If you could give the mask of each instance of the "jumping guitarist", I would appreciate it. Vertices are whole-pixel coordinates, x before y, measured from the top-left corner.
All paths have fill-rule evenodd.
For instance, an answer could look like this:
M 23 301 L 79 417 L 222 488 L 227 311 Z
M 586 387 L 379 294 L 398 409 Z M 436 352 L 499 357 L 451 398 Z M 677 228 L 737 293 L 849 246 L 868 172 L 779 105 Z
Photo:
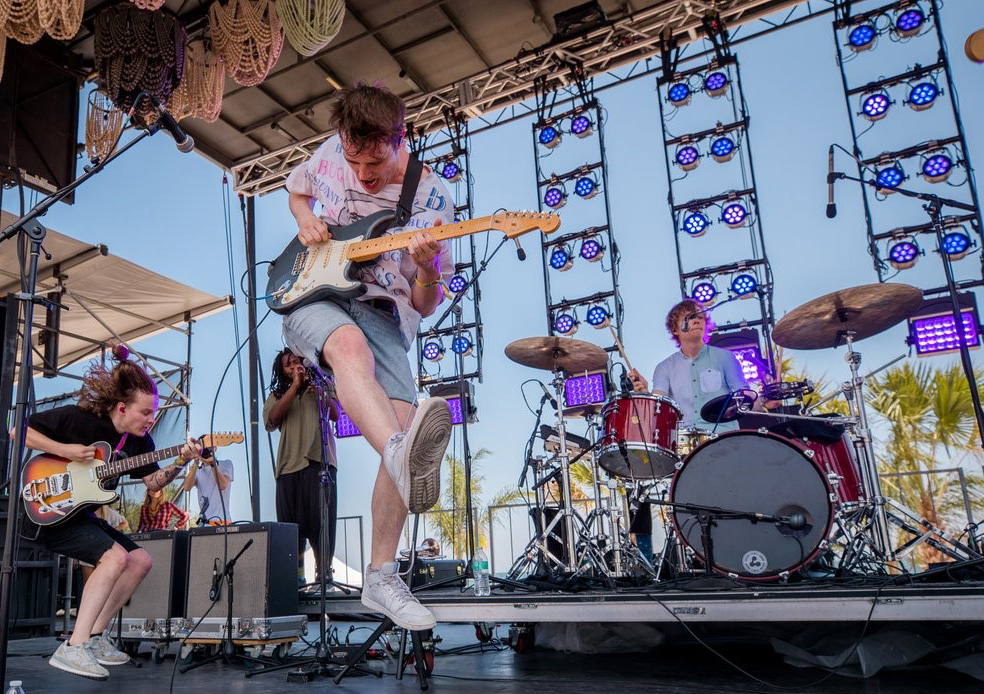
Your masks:
M 51 551 L 94 565 L 94 570 L 83 588 L 74 631 L 70 638 L 61 644 L 49 661 L 52 666 L 70 673 L 97 680 L 107 679 L 108 671 L 102 666 L 125 664 L 130 658 L 117 649 L 105 631 L 111 620 L 148 573 L 152 565 L 151 556 L 127 536 L 111 527 L 89 508 L 70 515 L 60 522 L 37 528 L 37 541 Z M 95 363 L 85 374 L 78 403 L 37 413 L 29 419 L 25 442 L 29 448 L 73 461 L 92 461 L 98 452 L 92 443 L 104 441 L 126 457 L 154 451 L 154 443 L 148 432 L 154 423 L 158 405 L 157 385 L 140 366 L 126 359 L 125 348 L 113 350 L 118 362 L 111 370 Z M 142 478 L 149 490 L 161 490 L 177 476 L 183 466 L 200 454 L 199 445 L 190 440 L 181 448 L 177 463 L 161 470 L 156 462 L 130 471 L 130 478 Z M 25 533 L 30 534 L 32 524 L 25 519 Z M 119 481 L 116 477 L 103 487 L 115 486 Z
M 442 298 L 441 283 L 451 277 L 453 264 L 448 243 L 436 239 L 427 229 L 453 220 L 453 206 L 450 195 L 435 173 L 411 160 L 405 138 L 405 105 L 399 97 L 387 90 L 362 84 L 340 90 L 330 109 L 330 126 L 338 132 L 322 144 L 311 158 L 294 169 L 286 183 L 299 242 L 307 247 L 330 240 L 329 225 L 347 225 L 381 211 L 403 210 L 393 231 L 415 231 L 405 250 L 388 250 L 371 266 L 362 268 L 359 278 L 367 290 L 360 297 L 320 300 L 301 306 L 284 317 L 284 334 L 290 350 L 310 364 L 332 367 L 342 407 L 382 459 L 372 497 L 372 547 L 362 595 L 363 604 L 391 618 L 398 626 L 417 631 L 435 626 L 433 614 L 413 597 L 396 571 L 395 557 L 407 511 L 427 511 L 437 500 L 440 489 L 440 466 L 452 428 L 447 402 L 440 398 L 429 398 L 417 404 L 417 392 L 407 355 L 422 316 L 432 315 Z M 311 209 L 319 202 L 320 215 Z

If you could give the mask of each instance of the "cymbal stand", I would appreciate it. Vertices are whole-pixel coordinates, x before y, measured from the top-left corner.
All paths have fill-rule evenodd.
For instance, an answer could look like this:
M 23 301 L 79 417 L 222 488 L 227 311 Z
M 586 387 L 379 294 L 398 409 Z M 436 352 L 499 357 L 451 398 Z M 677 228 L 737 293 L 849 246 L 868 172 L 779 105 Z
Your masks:
M 537 566 L 541 561 L 550 569 L 548 573 L 553 573 L 552 567 L 563 569 L 565 564 L 562 558 L 554 555 L 549 548 L 548 538 L 550 534 L 560 521 L 561 517 L 560 513 L 556 514 L 548 525 L 546 521 L 546 498 L 544 487 L 548 480 L 554 478 L 557 473 L 551 473 L 544 477 L 544 458 L 535 458 L 532 463 L 532 468 L 534 472 L 534 485 L 536 522 L 534 522 L 533 535 L 520 555 L 515 561 L 507 574 L 508 579 L 516 580 L 523 576 L 528 568 Z
M 859 455 L 863 490 L 867 500 L 872 506 L 871 540 L 878 555 L 889 561 L 896 559 L 889 532 L 885 506 L 885 498 L 882 496 L 880 482 L 863 394 L 864 378 L 858 373 L 862 355 L 854 350 L 853 346 L 855 331 L 845 331 L 844 338 L 848 350 L 845 357 L 851 372 L 850 388 L 845 393 L 858 422 L 856 434 L 860 442 Z
M 564 568 L 569 572 L 573 573 L 577 570 L 576 559 L 576 552 L 570 480 L 569 459 L 566 437 L 566 426 L 562 408 L 565 379 L 561 368 L 555 368 L 552 384 L 556 393 L 556 428 L 559 440 L 559 449 L 556 457 L 560 465 L 561 475 L 561 491 L 563 504 L 562 515 L 567 555 L 567 560 Z

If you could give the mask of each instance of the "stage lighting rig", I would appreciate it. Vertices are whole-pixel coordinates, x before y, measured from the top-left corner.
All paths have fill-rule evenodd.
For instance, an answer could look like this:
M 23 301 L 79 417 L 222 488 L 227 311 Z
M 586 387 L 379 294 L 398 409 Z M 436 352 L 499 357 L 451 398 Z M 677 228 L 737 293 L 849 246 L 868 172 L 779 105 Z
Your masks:
M 468 423 L 478 422 L 476 416 L 477 412 L 474 406 L 474 388 L 471 381 L 465 380 L 464 385 L 465 404 L 461 400 L 462 390 L 460 382 L 451 382 L 431 387 L 427 393 L 432 397 L 440 397 L 446 400 L 451 414 L 452 425 L 461 424 L 467 412 Z
M 567 204 L 567 195 L 565 187 L 561 181 L 555 181 L 547 189 L 543 196 L 543 203 L 551 209 L 558 210 Z
M 673 84 L 667 91 L 667 99 L 673 106 L 682 107 L 690 104 L 693 96 L 693 91 L 687 82 L 681 81 Z
M 592 236 L 592 237 L 583 238 L 579 254 L 581 258 L 589 262 L 598 262 L 605 256 L 605 246 L 601 236 Z
M 879 89 L 874 91 L 863 94 L 861 98 L 859 115 L 871 122 L 879 121 L 887 115 L 891 105 L 893 103 L 888 93 L 883 89 Z
M 562 141 L 562 134 L 559 128 L 552 124 L 543 124 L 540 128 L 537 138 L 539 143 L 547 149 L 552 149 L 557 147 Z
M 594 127 L 590 117 L 583 112 L 572 117 L 569 126 L 569 130 L 576 138 L 584 138 L 589 136 L 593 133 Z
M 896 15 L 893 28 L 896 35 L 900 38 L 909 38 L 918 35 L 922 30 L 926 22 L 926 15 L 920 7 L 916 5 L 904 9 Z
M 445 349 L 441 340 L 437 339 L 438 340 L 429 340 L 425 342 L 422 348 L 422 356 L 427 360 L 431 362 L 439 362 L 445 356 Z
M 693 238 L 697 238 L 704 235 L 707 231 L 710 225 L 709 219 L 703 212 L 697 211 L 693 211 L 686 215 L 683 220 L 681 227 L 683 231 Z
M 943 238 L 942 248 L 951 262 L 959 260 L 967 256 L 976 244 L 971 238 L 962 225 L 946 232 Z
M 764 382 L 769 373 L 769 366 L 761 351 L 759 333 L 754 327 L 730 332 L 714 332 L 709 339 L 709 344 L 732 352 L 737 359 L 747 382 Z
M 676 164 L 682 171 L 687 172 L 694 170 L 699 166 L 701 156 L 697 147 L 689 143 L 679 145 L 674 156 L 674 160 Z
M 566 244 L 556 244 L 550 254 L 549 263 L 551 268 L 560 272 L 564 272 L 570 270 L 573 265 L 573 256 L 571 247 Z
M 926 181 L 930 183 L 941 183 L 947 180 L 952 173 L 954 165 L 954 160 L 945 149 L 944 151 L 932 153 L 927 153 L 922 156 L 920 167 L 921 174 Z
M 599 191 L 599 185 L 597 179 L 593 174 L 586 173 L 575 180 L 574 191 L 576 195 L 585 200 L 591 199 L 597 195 Z
M 720 220 L 726 224 L 729 228 L 736 229 L 746 225 L 748 218 L 748 213 L 747 209 L 743 203 L 739 201 L 733 201 L 725 205 L 722 209 Z
M 914 111 L 923 111 L 932 107 L 942 92 L 935 81 L 924 81 L 914 84 L 910 84 L 908 96 L 903 103 L 907 105 Z
M 448 290 L 454 294 L 458 294 L 466 288 L 468 281 L 465 275 L 456 272 L 449 280 L 447 284 Z
M 465 334 L 461 334 L 453 338 L 451 348 L 454 353 L 464 356 L 468 356 L 472 354 L 473 348 L 473 343 L 470 337 Z
M 555 316 L 553 322 L 553 328 L 555 333 L 565 336 L 573 336 L 577 331 L 579 324 L 575 311 L 572 307 L 569 312 L 561 313 Z
M 440 175 L 449 183 L 456 183 L 461 180 L 464 174 L 464 171 L 455 161 L 449 160 L 444 162 L 442 168 L 441 166 Z
M 590 307 L 585 314 L 585 318 L 587 323 L 597 329 L 602 329 L 610 325 L 611 312 L 604 306 L 598 304 Z
M 950 296 L 940 298 L 926 299 L 921 307 L 908 319 L 909 331 L 907 342 L 916 348 L 917 357 L 923 357 L 959 351 L 959 340 L 955 325 Z M 973 292 L 964 292 L 957 295 L 964 337 L 969 348 L 976 349 L 981 346 L 981 331 L 976 299 Z
M 848 46 L 853 52 L 858 53 L 873 49 L 877 43 L 878 31 L 872 23 L 866 21 L 853 27 L 848 34 Z
M 689 297 L 704 306 L 710 306 L 715 302 L 718 294 L 713 278 L 707 277 L 702 278 L 698 278 L 692 283 Z
M 904 171 L 901 165 L 897 160 L 885 166 L 876 169 L 875 174 L 876 190 L 880 193 L 887 195 L 895 192 L 895 190 L 906 178 Z
M 705 76 L 703 83 L 704 90 L 711 98 L 718 98 L 724 96 L 727 92 L 730 86 L 730 80 L 726 74 L 722 71 L 714 71 Z
M 744 272 L 733 277 L 729 285 L 732 293 L 742 299 L 752 298 L 755 294 L 758 287 L 758 281 L 754 274 Z
M 722 135 L 711 142 L 710 153 L 713 159 L 719 163 L 725 163 L 731 160 L 735 155 L 737 150 L 735 141 L 730 136 Z

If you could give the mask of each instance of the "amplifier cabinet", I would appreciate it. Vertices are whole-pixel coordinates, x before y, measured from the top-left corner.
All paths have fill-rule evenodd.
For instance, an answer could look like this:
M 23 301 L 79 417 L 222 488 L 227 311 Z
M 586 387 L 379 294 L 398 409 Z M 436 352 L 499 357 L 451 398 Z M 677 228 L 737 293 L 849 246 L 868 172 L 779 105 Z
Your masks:
M 132 539 L 151 555 L 153 565 L 149 573 L 136 589 L 130 599 L 123 607 L 123 620 L 166 620 L 170 618 L 185 616 L 189 553 L 189 531 L 155 531 L 130 535 Z
M 185 618 L 198 619 L 206 614 L 212 604 L 210 597 L 214 573 L 222 573 L 224 557 L 231 561 L 250 539 L 254 543 L 239 557 L 234 566 L 234 591 L 232 612 L 234 617 L 278 617 L 298 614 L 297 553 L 297 525 L 289 523 L 263 522 L 257 523 L 195 528 L 190 533 L 188 589 Z M 225 617 L 227 610 L 228 584 L 223 580 L 218 600 L 208 617 Z M 227 537 L 228 549 L 223 548 Z

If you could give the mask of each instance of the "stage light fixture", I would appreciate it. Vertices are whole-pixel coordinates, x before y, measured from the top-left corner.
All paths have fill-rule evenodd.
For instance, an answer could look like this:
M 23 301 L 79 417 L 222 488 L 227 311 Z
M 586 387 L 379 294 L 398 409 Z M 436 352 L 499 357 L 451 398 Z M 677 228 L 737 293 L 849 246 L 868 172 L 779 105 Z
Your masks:
M 600 238 L 596 237 L 587 238 L 582 241 L 579 256 L 590 262 L 598 262 L 604 257 L 605 247 Z
M 572 118 L 570 125 L 570 132 L 578 138 L 583 138 L 592 134 L 593 130 L 593 124 L 590 118 L 583 113 Z
M 704 87 L 707 94 L 713 98 L 717 98 L 723 96 L 727 91 L 730 85 L 728 77 L 722 72 L 717 71 L 707 75 L 704 81 Z
M 469 356 L 472 352 L 473 348 L 473 344 L 470 338 L 466 335 L 459 335 L 454 338 L 452 342 L 452 351 L 463 356 Z
M 578 322 L 573 314 L 563 313 L 557 316 L 554 321 L 554 331 L 559 334 L 567 336 L 572 336 L 577 332 L 578 326 Z
M 769 374 L 769 366 L 761 351 L 759 334 L 753 327 L 732 332 L 721 333 L 715 332 L 710 336 L 708 344 L 731 351 L 737 359 L 747 382 L 763 382 Z
M 973 244 L 970 236 L 961 228 L 949 232 L 944 235 L 942 246 L 943 250 L 951 261 L 957 261 L 969 254 Z
M 896 270 L 903 270 L 913 267 L 916 263 L 921 252 L 918 246 L 911 237 L 904 237 L 895 240 L 889 248 L 889 262 Z
M 752 275 L 747 273 L 743 273 L 735 276 L 730 285 L 731 291 L 736 295 L 742 298 L 751 298 L 757 289 L 757 279 Z
M 961 348 L 955 325 L 950 297 L 934 299 L 925 300 L 921 308 L 908 319 L 909 329 L 909 343 L 915 346 L 918 357 L 956 352 Z M 980 348 L 981 340 L 976 300 L 972 292 L 964 292 L 957 295 L 964 338 L 969 349 Z
M 572 376 L 566 379 L 564 399 L 565 410 L 569 408 L 589 406 L 606 402 L 608 398 L 607 371 L 600 371 L 578 376 Z M 565 411 L 565 416 L 571 414 Z
M 729 228 L 736 229 L 742 227 L 745 223 L 747 219 L 747 210 L 741 203 L 733 202 L 724 207 L 721 216 L 721 221 L 725 223 Z
M 440 361 L 444 357 L 445 351 L 443 344 L 439 341 L 430 340 L 423 345 L 422 352 L 423 357 L 429 361 L 436 362 Z
M 867 120 L 874 122 L 880 120 L 886 116 L 891 105 L 891 100 L 888 94 L 883 89 L 875 92 L 870 92 L 862 96 L 861 109 L 861 115 Z
M 335 426 L 335 434 L 336 438 L 343 438 L 361 436 L 361 432 L 348 415 L 342 409 L 340 405 L 338 407 L 338 417 Z
M 737 152 L 735 142 L 729 137 L 723 136 L 714 140 L 711 145 L 710 152 L 715 161 L 719 163 L 724 163 L 731 160 Z
M 458 274 L 454 274 L 447 283 L 448 290 L 456 295 L 461 292 L 466 288 L 468 281 L 465 276 Z
M 599 188 L 596 180 L 590 176 L 581 176 L 576 180 L 574 190 L 575 194 L 586 200 L 594 197 L 599 193 Z
M 587 310 L 586 319 L 587 323 L 597 329 L 602 329 L 610 325 L 610 313 L 603 305 L 594 305 Z
M 938 153 L 924 157 L 921 166 L 921 174 L 926 181 L 932 183 L 940 183 L 947 180 L 951 174 L 953 169 L 953 161 L 949 156 L 943 153 Z
M 560 209 L 567 203 L 567 195 L 563 187 L 551 186 L 546 191 L 543 198 L 543 202 L 551 209 Z
M 705 234 L 708 228 L 710 223 L 706 215 L 700 212 L 693 212 L 684 218 L 682 226 L 683 231 L 693 238 L 699 237 Z
M 925 16 L 922 10 L 916 6 L 902 11 L 896 18 L 894 27 L 897 35 L 902 38 L 906 38 L 917 35 L 920 31 L 925 21 Z
M 906 103 L 915 111 L 922 111 L 932 107 L 940 93 L 940 91 L 936 84 L 932 82 L 924 82 L 914 85 L 910 90 Z
M 717 290 L 713 283 L 709 281 L 702 281 L 693 285 L 691 291 L 691 298 L 701 304 L 706 306 L 711 304 L 715 301 L 717 294 Z
M 446 161 L 441 170 L 441 175 L 448 183 L 455 183 L 461 180 L 464 172 L 458 165 L 458 164 L 452 161 Z
M 905 174 L 900 164 L 896 162 L 877 170 L 875 180 L 878 192 L 885 194 L 893 193 L 895 189 L 905 180 Z
M 552 149 L 556 147 L 561 143 L 562 137 L 560 130 L 552 125 L 546 125 L 540 129 L 538 137 L 539 143 L 548 149 Z
M 857 26 L 852 29 L 849 35 L 849 48 L 856 53 L 872 49 L 875 45 L 878 32 L 872 24 L 865 23 Z
M 689 104 L 692 98 L 692 93 L 690 87 L 683 82 L 673 84 L 668 91 L 668 99 L 674 106 L 681 107 Z
M 678 147 L 674 159 L 679 168 L 684 171 L 691 171 L 696 169 L 700 162 L 700 154 L 698 149 L 692 145 L 689 144 Z
M 562 245 L 557 245 L 552 250 L 549 261 L 551 267 L 555 270 L 562 272 L 569 270 L 573 264 L 573 258 L 569 247 Z

